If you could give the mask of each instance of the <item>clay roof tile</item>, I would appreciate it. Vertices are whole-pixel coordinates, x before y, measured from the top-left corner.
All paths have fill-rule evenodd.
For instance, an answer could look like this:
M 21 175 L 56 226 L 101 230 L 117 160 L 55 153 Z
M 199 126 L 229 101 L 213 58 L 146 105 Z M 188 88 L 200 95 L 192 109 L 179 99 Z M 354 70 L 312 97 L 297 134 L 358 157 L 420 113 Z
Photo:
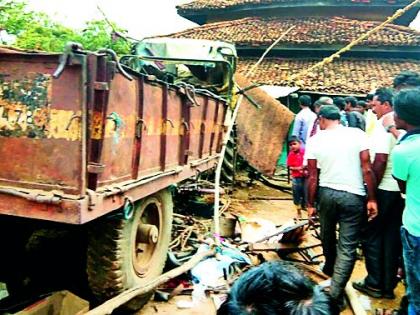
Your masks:
M 321 68 L 316 69 L 307 75 L 294 82 L 289 81 L 290 76 L 299 73 L 303 70 L 308 68 L 321 59 L 289 58 L 268 58 L 263 61 L 249 79 L 255 83 L 261 83 L 266 85 L 293 86 L 299 86 L 303 91 L 332 94 L 353 94 L 355 95 L 366 94 L 376 88 L 383 86 L 390 86 L 394 77 L 399 73 L 404 70 L 420 71 L 420 60 L 394 59 L 363 59 L 341 58 Z M 256 62 L 257 58 L 240 58 L 238 63 L 237 72 L 245 75 Z
M 255 5 L 253 6 L 272 4 L 281 4 L 285 5 L 298 4 L 308 4 L 308 5 L 312 4 L 319 3 L 319 1 L 309 0 L 198 0 L 177 6 L 177 8 L 181 13 L 194 12 L 205 10 L 223 10 L 223 9 L 239 7 L 249 5 Z M 407 4 L 412 1 L 406 0 L 324 0 L 324 2 L 341 5 L 342 4 L 354 4 L 367 6 L 372 4 L 389 5 Z
M 278 18 L 246 17 L 246 18 L 223 22 L 211 23 L 167 36 L 179 38 L 187 38 L 220 40 L 235 43 L 238 47 L 243 46 L 262 46 L 269 45 L 277 39 L 284 32 L 290 27 L 294 27 L 279 43 L 279 45 L 297 45 L 316 46 L 338 44 L 346 44 L 358 37 L 379 24 L 379 22 L 371 21 L 363 21 L 339 17 L 307 17 L 282 19 Z M 403 26 L 393 25 L 388 25 L 380 31 L 367 38 L 363 43 L 364 46 L 420 46 L 420 32 Z

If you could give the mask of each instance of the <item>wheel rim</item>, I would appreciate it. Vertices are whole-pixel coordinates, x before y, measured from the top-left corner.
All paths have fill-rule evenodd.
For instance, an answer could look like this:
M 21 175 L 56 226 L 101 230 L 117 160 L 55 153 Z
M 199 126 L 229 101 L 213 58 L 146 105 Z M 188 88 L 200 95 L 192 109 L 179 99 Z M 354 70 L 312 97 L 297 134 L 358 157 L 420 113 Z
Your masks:
M 134 233 L 133 260 L 133 266 L 136 272 L 140 277 L 144 277 L 147 275 L 149 268 L 152 264 L 156 253 L 159 247 L 161 238 L 162 207 L 160 202 L 157 200 L 150 200 L 145 206 L 138 221 L 137 222 Z

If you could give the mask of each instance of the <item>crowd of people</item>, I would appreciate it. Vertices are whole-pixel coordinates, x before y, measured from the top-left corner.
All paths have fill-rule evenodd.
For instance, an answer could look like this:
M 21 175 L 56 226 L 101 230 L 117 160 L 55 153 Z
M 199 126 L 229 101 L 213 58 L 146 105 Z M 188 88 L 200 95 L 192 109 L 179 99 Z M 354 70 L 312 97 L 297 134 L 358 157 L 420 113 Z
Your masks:
M 398 282 L 397 276 L 399 268 L 404 262 L 409 314 L 420 314 L 420 291 L 420 153 L 420 74 L 413 72 L 403 72 L 395 78 L 393 87 L 384 87 L 376 89 L 364 102 L 352 97 L 333 99 L 331 105 L 323 105 L 317 110 L 315 105 L 313 112 L 318 112 L 316 119 L 306 121 L 309 126 L 318 124 L 320 130 L 299 139 L 305 146 L 303 168 L 308 170 L 306 202 L 309 219 L 318 213 L 321 226 L 321 238 L 325 260 L 323 272 L 331 277 L 330 295 L 339 305 L 343 304 L 344 290 L 354 268 L 357 248 L 361 241 L 368 274 L 366 278 L 352 283 L 355 289 L 375 298 L 395 299 L 394 290 Z M 336 225 L 339 224 L 338 240 L 336 236 Z M 294 129 L 294 134 L 299 135 L 299 130 Z
M 395 77 L 392 87 L 378 88 L 363 101 L 354 97 L 334 98 L 323 96 L 313 103 L 309 95 L 301 95 L 298 100 L 301 110 L 296 116 L 292 135 L 289 139 L 289 152 L 287 163 L 292 175 L 293 197 L 298 217 L 302 217 L 302 210 L 306 210 L 310 223 L 318 216 L 321 228 L 321 239 L 325 261 L 322 270 L 330 279 L 330 285 L 323 291 L 307 281 L 302 274 L 280 263 L 264 264 L 245 273 L 235 284 L 220 314 L 337 314 L 344 306 L 344 289 L 353 271 L 357 255 L 357 248 L 362 244 L 367 274 L 365 278 L 352 283 L 353 287 L 364 294 L 377 298 L 394 299 L 399 270 L 403 268 L 405 275 L 407 306 L 401 305 L 400 314 L 420 314 L 420 73 L 405 71 Z

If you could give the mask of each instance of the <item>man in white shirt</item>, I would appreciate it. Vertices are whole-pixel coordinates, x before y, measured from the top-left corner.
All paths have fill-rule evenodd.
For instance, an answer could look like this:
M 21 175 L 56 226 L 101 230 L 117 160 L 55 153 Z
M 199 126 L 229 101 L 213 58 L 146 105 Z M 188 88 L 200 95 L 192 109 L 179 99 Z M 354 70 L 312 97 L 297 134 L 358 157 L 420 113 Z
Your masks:
M 310 109 L 311 104 L 311 100 L 310 96 L 306 95 L 301 95 L 298 100 L 299 106 L 300 104 L 301 109 L 295 118 L 294 123 L 292 135 L 297 136 L 301 142 L 303 148 L 305 147 L 308 133 L 310 128 L 317 117 L 315 113 Z
M 319 170 L 319 215 L 321 226 L 321 238 L 325 260 L 324 273 L 332 277 L 331 281 L 330 294 L 340 305 L 343 301 L 344 288 L 351 275 L 356 259 L 356 252 L 362 228 L 366 223 L 366 218 L 373 219 L 377 214 L 377 206 L 375 196 L 375 181 L 370 162 L 368 140 L 364 132 L 356 128 L 347 128 L 340 125 L 340 112 L 337 106 L 331 105 L 326 105 L 321 107 L 319 114 L 321 130 L 307 141 L 306 156 L 308 160 L 309 179 L 308 192 L 308 217 L 311 218 L 315 213 L 314 203 L 318 187 L 318 168 Z M 367 216 L 365 210 L 366 192 L 364 182 L 367 186 Z M 336 228 L 339 223 L 339 236 L 337 245 Z
M 398 281 L 397 276 L 398 265 L 401 254 L 401 245 L 400 230 L 402 223 L 402 215 L 404 207 L 404 202 L 401 196 L 397 181 L 392 176 L 392 164 L 391 153 L 397 141 L 393 135 L 383 127 L 384 118 L 393 120 L 394 113 L 392 104 L 393 90 L 389 88 L 378 88 L 374 96 L 372 109 L 379 119 L 378 124 L 371 137 L 371 142 L 373 146 L 371 154 L 374 156 L 373 168 L 378 185 L 378 189 L 376 194 L 378 205 L 378 216 L 368 224 L 364 238 L 364 246 L 365 262 L 368 276 L 362 281 L 352 283 L 354 288 L 370 296 L 377 298 L 384 298 L 391 299 L 395 298 L 393 291 L 396 286 Z

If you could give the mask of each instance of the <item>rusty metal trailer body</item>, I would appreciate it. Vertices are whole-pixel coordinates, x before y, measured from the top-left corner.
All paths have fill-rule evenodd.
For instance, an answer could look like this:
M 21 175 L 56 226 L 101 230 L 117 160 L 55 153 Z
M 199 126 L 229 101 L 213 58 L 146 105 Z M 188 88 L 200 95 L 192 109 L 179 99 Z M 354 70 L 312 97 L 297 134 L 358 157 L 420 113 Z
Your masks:
M 5 215 L 76 224 L 82 224 L 129 205 L 142 198 L 213 167 L 217 161 L 224 129 L 223 124 L 228 107 L 225 100 L 210 93 L 195 93 L 195 104 L 190 102 L 188 87 L 170 84 L 126 68 L 124 72 L 118 71 L 118 63 L 105 53 L 90 53 L 75 51 L 67 55 L 23 52 L 2 48 L 0 57 L 0 214 Z M 61 75 L 55 79 L 54 72 L 60 67 Z
M 189 178 L 193 178 L 216 165 L 221 151 L 225 120 L 229 111 L 229 97 L 232 88 L 235 53 L 234 48 L 219 42 L 206 41 L 172 42 L 152 42 L 151 46 L 189 52 L 188 58 L 154 55 L 145 57 L 144 66 L 155 73 L 151 76 L 139 61 L 143 57 L 138 54 L 125 56 L 126 63 L 122 65 L 113 51 L 104 49 L 95 53 L 83 51 L 78 44 L 70 43 L 63 54 L 33 53 L 0 47 L 0 249 L 4 255 L 0 261 L 0 281 L 5 282 L 12 297 L 21 293 L 40 294 L 68 285 L 80 284 L 80 288 L 87 288 L 101 302 L 130 288 L 146 284 L 161 274 L 164 267 L 171 236 L 173 204 L 169 187 Z M 227 86 L 227 99 L 206 89 L 197 88 L 186 81 L 173 79 L 178 67 L 185 73 L 198 74 L 200 83 L 208 75 L 210 85 L 217 89 Z M 132 312 L 146 303 L 151 294 L 146 294 L 127 303 L 125 307 Z M 58 235 L 57 248 L 40 245 L 40 239 L 47 239 Z M 204 55 L 201 60 L 191 58 L 194 47 Z

